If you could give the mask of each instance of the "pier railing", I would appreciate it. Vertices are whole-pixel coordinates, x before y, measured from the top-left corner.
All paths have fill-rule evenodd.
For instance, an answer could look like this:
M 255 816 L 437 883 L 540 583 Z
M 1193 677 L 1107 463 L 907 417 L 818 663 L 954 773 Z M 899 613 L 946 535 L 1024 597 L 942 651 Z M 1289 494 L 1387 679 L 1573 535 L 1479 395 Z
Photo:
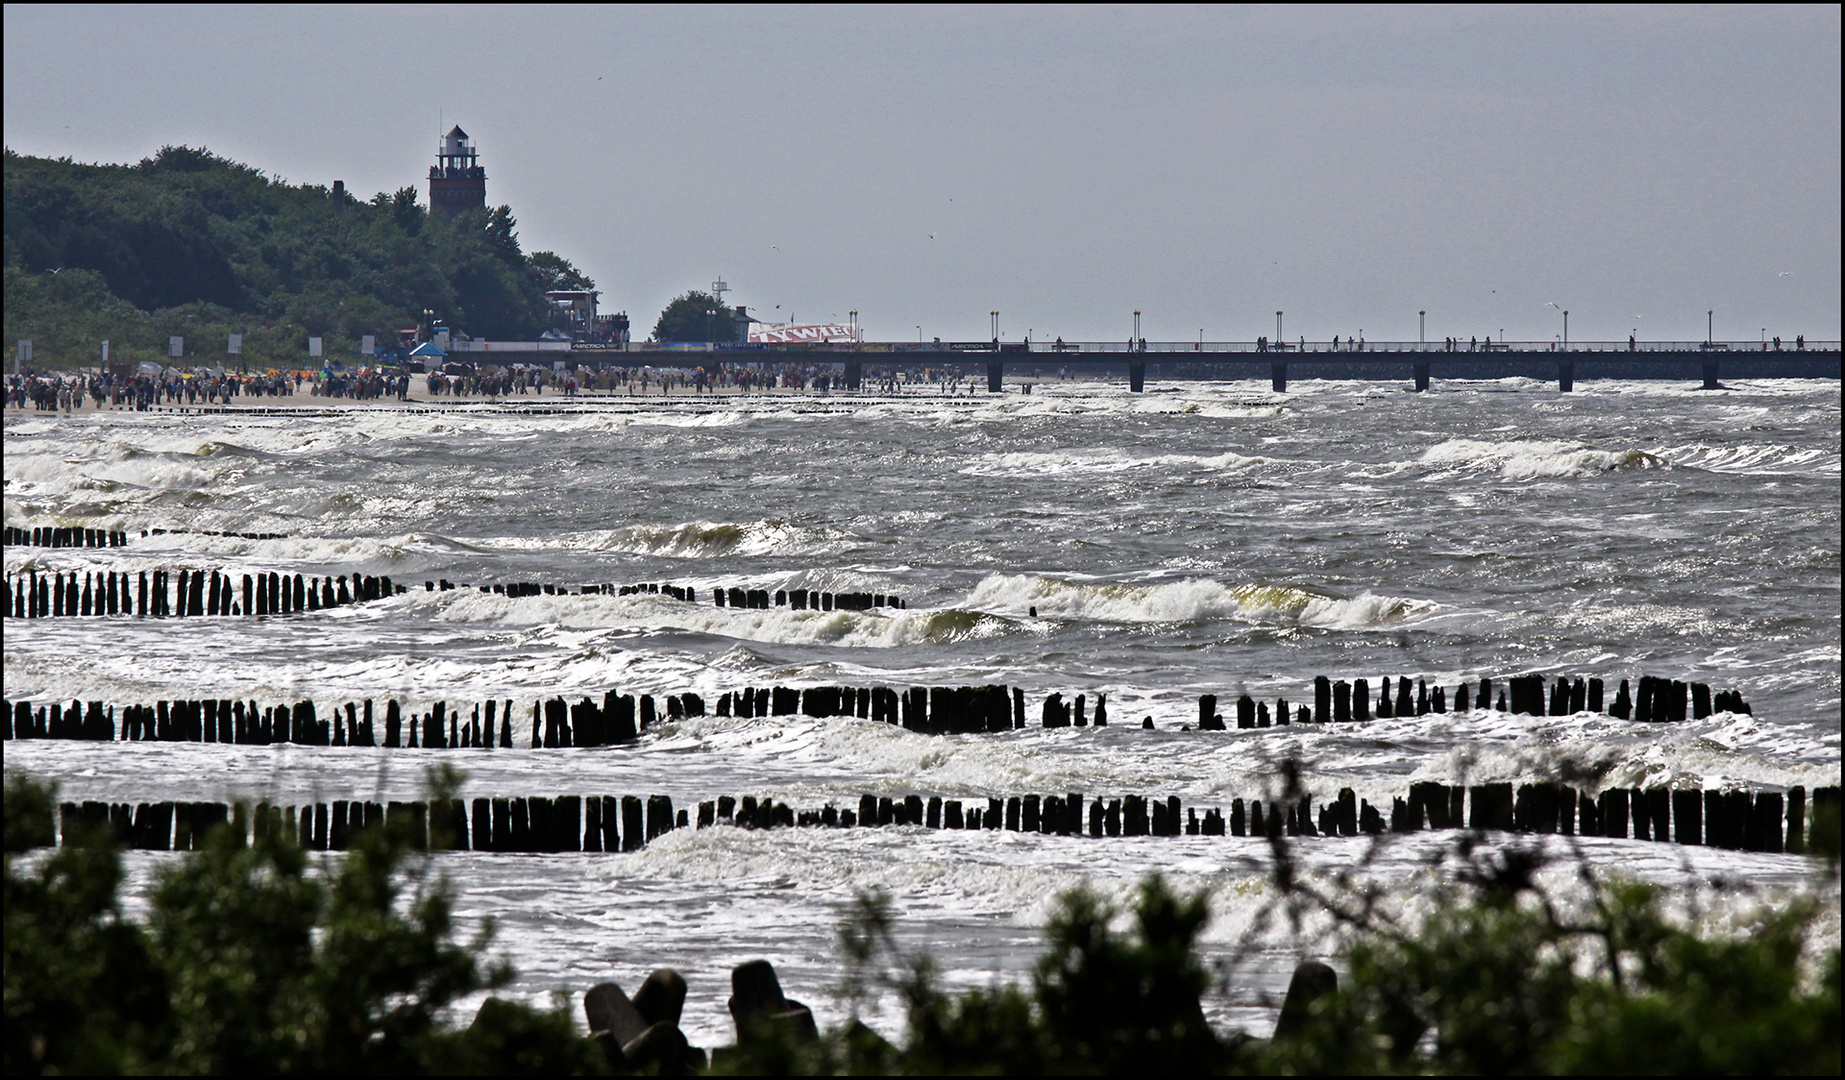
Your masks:
M 759 362 L 784 353 L 889 354 L 952 354 L 960 359 L 997 352 L 1057 355 L 1226 353 L 1391 354 L 1545 353 L 1549 352 L 1662 353 L 1711 352 L 1722 354 L 1837 352 L 1841 341 L 1809 339 L 1800 344 L 1784 339 L 1778 349 L 1773 341 L 1595 341 L 1459 339 L 1453 346 L 1445 342 L 1351 341 L 1342 337 L 1337 343 L 1328 340 L 1248 341 L 1032 341 L 826 342 L 737 345 L 730 343 L 633 343 L 618 347 L 575 345 L 573 353 L 595 353 L 597 358 L 629 352 L 722 353 L 735 362 Z
M 1311 354 L 1424 353 L 1451 355 L 1467 353 L 1541 353 L 1558 351 L 1623 353 L 1682 352 L 1713 352 L 1739 354 L 1766 352 L 1834 351 L 1840 349 L 1840 342 L 1807 340 L 1802 349 L 1784 340 L 1778 350 L 1773 342 L 1719 341 L 1569 341 L 1510 341 L 1461 339 L 1452 346 L 1444 341 L 1419 342 L 1298 340 L 1258 342 L 1169 341 L 1052 342 L 1034 341 L 1025 344 L 1029 352 L 1046 354 L 1145 353 L 1307 353 Z M 946 344 L 920 348 L 949 348 Z

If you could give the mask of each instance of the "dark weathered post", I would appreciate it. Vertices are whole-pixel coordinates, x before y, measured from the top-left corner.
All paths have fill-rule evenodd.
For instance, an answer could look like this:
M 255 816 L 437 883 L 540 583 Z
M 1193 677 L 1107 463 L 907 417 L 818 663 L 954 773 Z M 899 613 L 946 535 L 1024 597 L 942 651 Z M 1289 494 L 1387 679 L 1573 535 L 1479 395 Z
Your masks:
M 621 851 L 633 851 L 642 847 L 646 839 L 646 826 L 643 803 L 638 796 L 623 796 L 621 800 Z
M 1430 362 L 1426 360 L 1416 360 L 1412 362 L 1415 388 L 1419 392 L 1424 392 L 1429 389 L 1430 381 Z
M 1272 359 L 1270 363 L 1271 375 L 1271 387 L 1273 392 L 1280 393 L 1285 392 L 1287 388 L 1287 362 L 1283 359 Z
M 1574 377 L 1574 359 L 1560 359 L 1558 365 L 1558 374 L 1559 392 L 1568 393 L 1573 391 Z
M 1626 838 L 1628 834 L 1628 790 L 1619 788 L 1611 788 L 1601 792 L 1598 800 L 1596 817 L 1602 826 L 1601 835 L 1612 838 Z
M 1778 792 L 1757 792 L 1751 807 L 1748 831 L 1749 850 L 1777 853 L 1784 851 L 1784 835 L 1783 831 L 1784 809 L 1783 795 Z
M 1130 361 L 1128 366 L 1129 370 L 1130 391 L 1134 393 L 1140 393 L 1144 391 L 1146 363 L 1143 359 L 1138 361 Z
M 1672 791 L 1671 797 L 1674 840 L 1681 845 L 1699 845 L 1703 843 L 1701 822 L 1703 798 L 1702 791 L 1694 790 Z
M 1002 389 L 1003 362 L 995 358 L 987 363 L 987 388 L 990 393 L 1001 393 Z
M 1805 851 L 1805 835 L 1806 789 L 1802 786 L 1795 786 L 1787 792 L 1785 847 L 1786 852 L 1798 854 Z

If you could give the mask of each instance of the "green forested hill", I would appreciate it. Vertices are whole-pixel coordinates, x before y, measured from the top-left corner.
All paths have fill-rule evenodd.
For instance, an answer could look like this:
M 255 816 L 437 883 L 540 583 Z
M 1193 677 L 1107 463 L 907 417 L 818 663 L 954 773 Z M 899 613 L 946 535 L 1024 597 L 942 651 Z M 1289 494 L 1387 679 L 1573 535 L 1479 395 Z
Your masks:
M 16 338 L 32 338 L 39 367 L 96 363 L 101 339 L 111 339 L 112 360 L 161 359 L 169 335 L 184 335 L 188 354 L 200 360 L 222 359 L 228 333 L 243 333 L 245 357 L 251 364 L 305 363 L 307 336 L 323 336 L 329 357 L 352 356 L 363 333 L 387 343 L 428 309 L 449 325 L 480 337 L 529 340 L 547 327 L 543 291 L 561 284 L 589 287 L 567 262 L 549 253 L 523 254 L 508 207 L 466 212 L 452 221 L 428 214 L 412 186 L 362 202 L 346 194 L 337 204 L 328 187 L 288 185 L 201 149 L 169 147 L 135 165 L 90 165 L 4 153 L 4 337 L 9 357 Z

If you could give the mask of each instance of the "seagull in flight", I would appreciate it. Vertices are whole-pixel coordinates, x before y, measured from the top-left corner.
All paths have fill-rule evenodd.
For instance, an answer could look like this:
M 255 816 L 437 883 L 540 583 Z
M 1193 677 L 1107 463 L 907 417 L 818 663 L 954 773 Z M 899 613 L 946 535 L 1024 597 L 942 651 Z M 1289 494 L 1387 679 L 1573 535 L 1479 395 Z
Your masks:
M 1776 276 L 1783 278 L 1789 276 L 1791 276 L 1791 272 L 1787 272 L 1781 272 Z

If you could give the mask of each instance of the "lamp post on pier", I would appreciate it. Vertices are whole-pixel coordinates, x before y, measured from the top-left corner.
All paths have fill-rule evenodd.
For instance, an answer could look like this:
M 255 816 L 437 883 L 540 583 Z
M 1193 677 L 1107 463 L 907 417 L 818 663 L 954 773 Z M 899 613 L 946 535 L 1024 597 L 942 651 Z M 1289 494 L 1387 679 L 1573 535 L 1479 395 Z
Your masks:
M 1419 344 L 1426 344 L 1426 309 L 1419 311 Z
M 1568 311 L 1553 301 L 1549 301 L 1546 305 L 1557 309 L 1561 314 L 1563 322 L 1563 332 L 1561 337 L 1562 347 L 1567 349 L 1568 341 Z

